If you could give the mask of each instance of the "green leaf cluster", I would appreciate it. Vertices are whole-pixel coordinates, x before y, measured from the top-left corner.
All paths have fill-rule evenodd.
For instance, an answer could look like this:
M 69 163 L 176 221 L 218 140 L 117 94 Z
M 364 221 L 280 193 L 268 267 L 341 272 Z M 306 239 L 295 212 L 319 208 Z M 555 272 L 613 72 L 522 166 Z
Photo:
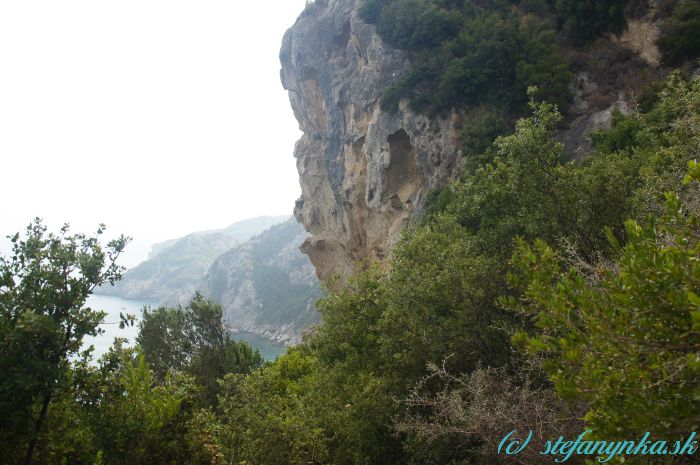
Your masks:
M 531 245 L 521 242 L 513 261 L 522 273 L 526 286 L 518 310 L 533 317 L 539 331 L 530 337 L 523 334 L 518 339 L 532 352 L 545 354 L 545 366 L 559 394 L 588 403 L 585 421 L 602 438 L 630 438 L 640 431 L 652 431 L 660 437 L 679 437 L 700 428 L 700 303 L 699 227 L 697 214 L 688 214 L 677 196 L 669 192 L 667 196 L 667 216 L 644 224 L 631 220 L 626 223 L 627 241 L 616 260 L 607 266 L 600 264 L 594 271 L 562 266 L 562 257 L 543 241 Z M 611 245 L 620 249 L 620 243 L 611 236 Z

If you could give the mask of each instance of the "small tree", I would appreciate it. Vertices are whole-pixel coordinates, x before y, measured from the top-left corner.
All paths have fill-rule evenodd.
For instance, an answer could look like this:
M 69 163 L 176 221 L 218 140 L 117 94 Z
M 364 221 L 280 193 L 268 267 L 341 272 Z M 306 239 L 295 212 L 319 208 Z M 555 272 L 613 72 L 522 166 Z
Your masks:
M 96 287 L 108 282 L 112 284 L 121 277 L 122 269 L 115 262 L 130 239 L 123 236 L 111 241 L 104 248 L 99 239 L 106 227 L 101 224 L 94 236 L 81 234 L 69 235 L 69 225 L 64 225 L 58 234 L 49 233 L 38 217 L 27 228 L 23 240 L 18 233 L 11 237 L 13 252 L 9 258 L 0 257 L 0 372 L 4 374 L 0 379 L 0 428 L 2 432 L 0 446 L 8 460 L 30 464 L 51 402 L 63 394 L 72 383 L 70 361 L 80 356 L 87 357 L 90 351 L 79 352 L 85 335 L 96 335 L 105 314 L 86 306 L 86 300 Z
M 152 310 L 144 308 L 137 342 L 154 373 L 155 378 L 161 382 L 165 381 L 169 372 L 184 372 L 192 376 L 201 387 L 200 400 L 206 406 L 216 405 L 219 389 L 218 379 L 229 373 L 237 373 L 246 374 L 261 365 L 263 360 L 258 351 L 253 349 L 244 341 L 236 341 L 232 339 L 230 330 L 223 320 L 223 311 L 221 305 L 196 293 L 187 306 L 174 308 L 162 307 Z

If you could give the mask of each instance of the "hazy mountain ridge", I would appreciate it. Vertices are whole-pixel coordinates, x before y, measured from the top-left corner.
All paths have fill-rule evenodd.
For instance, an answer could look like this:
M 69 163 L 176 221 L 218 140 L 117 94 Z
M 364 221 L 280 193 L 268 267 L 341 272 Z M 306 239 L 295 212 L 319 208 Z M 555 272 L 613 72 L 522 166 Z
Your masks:
M 155 244 L 148 259 L 125 273 L 123 279 L 114 285 L 100 288 L 97 293 L 165 305 L 185 304 L 198 290 L 222 304 L 227 322 L 233 329 L 252 333 L 285 344 L 299 342 L 304 329 L 319 320 L 313 304 L 320 294 L 318 281 L 310 261 L 298 248 L 308 235 L 294 219 L 286 216 L 266 216 L 238 222 L 224 229 L 196 232 L 183 237 Z
M 199 283 L 210 265 L 218 256 L 271 226 L 285 220 L 287 216 L 263 216 L 235 223 L 223 229 L 197 232 L 178 238 L 155 244 L 148 259 L 125 273 L 122 280 L 113 286 L 105 286 L 99 289 L 97 293 L 117 296 L 122 298 L 169 304 L 183 303 L 195 292 Z
M 182 238 L 176 238 L 153 244 L 148 258 L 150 259 L 163 252 L 184 238 L 192 236 L 203 237 L 222 233 L 234 239 L 239 243 L 242 243 L 273 225 L 280 223 L 286 220 L 289 216 L 283 215 L 281 216 L 265 216 L 257 217 L 237 222 L 225 228 L 191 233 Z

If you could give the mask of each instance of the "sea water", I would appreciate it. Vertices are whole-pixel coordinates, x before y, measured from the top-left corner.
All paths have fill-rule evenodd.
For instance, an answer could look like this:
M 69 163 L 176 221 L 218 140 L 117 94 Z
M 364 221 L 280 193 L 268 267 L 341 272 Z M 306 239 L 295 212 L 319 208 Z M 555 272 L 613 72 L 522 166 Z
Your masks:
M 102 310 L 108 313 L 100 327 L 104 332 L 96 337 L 89 336 L 84 338 L 82 351 L 90 345 L 94 346 L 93 356 L 95 360 L 102 356 L 112 345 L 116 337 L 128 339 L 128 345 L 133 345 L 138 334 L 138 322 L 142 313 L 142 309 L 145 305 L 153 307 L 157 307 L 156 303 L 125 299 L 117 297 L 93 294 L 88 299 L 86 305 L 96 311 Z M 259 351 L 265 360 L 273 360 L 283 353 L 285 349 L 269 340 L 251 333 L 237 332 L 232 335 L 235 340 L 243 340 Z M 134 326 L 119 328 L 120 314 L 133 314 L 137 318 Z

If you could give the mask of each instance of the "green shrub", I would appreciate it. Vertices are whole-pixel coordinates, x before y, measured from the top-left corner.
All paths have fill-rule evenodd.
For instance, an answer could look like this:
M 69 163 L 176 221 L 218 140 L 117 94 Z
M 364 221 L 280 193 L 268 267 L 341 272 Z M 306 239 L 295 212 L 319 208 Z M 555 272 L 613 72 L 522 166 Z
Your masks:
M 462 141 L 463 155 L 467 157 L 467 171 L 472 172 L 479 166 L 491 160 L 496 153 L 496 149 L 493 143 L 497 137 L 504 134 L 508 131 L 509 127 L 508 121 L 504 115 L 492 109 L 486 108 L 480 108 L 470 114 L 462 129 Z
M 573 44 L 579 46 L 606 32 L 621 33 L 626 25 L 624 10 L 628 0 L 556 0 L 554 4 L 560 26 Z
M 662 28 L 658 45 L 662 53 L 662 61 L 665 66 L 676 66 L 682 64 L 684 61 L 696 58 L 700 55 L 700 3 L 695 0 L 682 0 L 673 11 L 671 17 L 667 19 Z
M 678 436 L 697 429 L 700 416 L 700 403 L 695 400 L 700 389 L 700 297 L 696 294 L 700 288 L 700 250 L 698 218 L 687 214 L 678 197 L 670 192 L 667 196 L 667 215 L 662 219 L 641 224 L 631 220 L 626 223 L 628 242 L 615 263 L 607 266 L 600 264 L 596 270 L 573 266 L 568 271 L 562 269 L 560 263 L 566 260 L 541 241 L 532 246 L 521 243 L 514 258 L 528 285 L 522 310 L 535 318 L 541 331 L 536 337 L 529 338 L 523 334 L 517 338 L 533 353 L 543 353 L 547 360 L 546 367 L 558 392 L 566 398 L 584 400 L 588 405 L 585 421 L 599 435 L 612 439 L 625 439 L 641 431 L 652 431 L 661 437 Z M 610 239 L 614 248 L 621 248 L 616 239 Z
M 619 109 L 615 108 L 612 115 L 612 127 L 608 130 L 601 130 L 595 131 L 592 135 L 592 140 L 595 147 L 598 151 L 605 153 L 611 153 L 624 150 L 628 150 L 637 145 L 638 134 L 642 129 L 642 124 L 640 119 L 634 116 L 626 116 L 621 113 Z

